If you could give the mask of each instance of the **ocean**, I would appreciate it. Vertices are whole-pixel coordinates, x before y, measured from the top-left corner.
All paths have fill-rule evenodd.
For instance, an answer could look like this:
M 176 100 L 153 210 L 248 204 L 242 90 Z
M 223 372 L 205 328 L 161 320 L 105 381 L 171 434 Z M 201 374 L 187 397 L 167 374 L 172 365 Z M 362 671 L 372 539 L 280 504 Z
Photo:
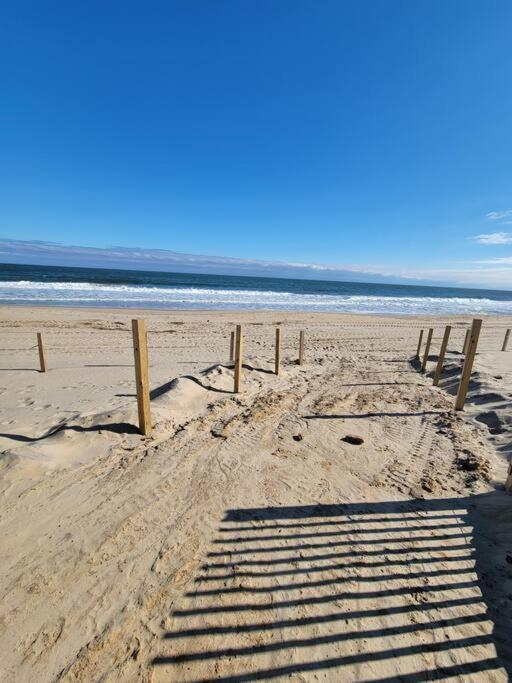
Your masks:
M 512 314 L 512 292 L 504 291 L 423 286 L 274 278 L 121 270 L 111 269 L 0 264 L 0 303 L 26 305 L 132 307 L 171 309 L 218 309 L 326 311 L 383 314 Z

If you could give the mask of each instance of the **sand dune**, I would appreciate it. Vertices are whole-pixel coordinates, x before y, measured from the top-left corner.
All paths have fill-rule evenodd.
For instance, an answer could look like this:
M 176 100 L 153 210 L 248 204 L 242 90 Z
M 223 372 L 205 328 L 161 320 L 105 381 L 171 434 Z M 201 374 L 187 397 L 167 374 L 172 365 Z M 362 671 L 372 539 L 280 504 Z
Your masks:
M 503 489 L 512 443 L 512 354 L 499 351 L 508 319 L 486 318 L 464 415 L 452 411 L 467 319 L 456 317 L 441 387 L 433 389 L 431 374 L 446 318 L 432 319 L 273 313 L 143 313 L 149 332 L 154 438 L 146 439 L 137 433 L 129 311 L 4 308 L 1 326 L 1 461 L 0 573 L 2 589 L 0 665 L 2 680 L 247 681 L 262 679 L 377 681 L 467 680 L 506 681 L 512 666 L 510 638 L 512 581 L 512 499 Z M 227 359 L 231 327 L 240 320 L 245 326 L 246 351 L 243 392 L 234 396 L 232 369 Z M 423 376 L 411 362 L 420 327 L 435 326 L 432 358 Z M 274 325 L 283 325 L 283 368 L 279 378 L 272 374 Z M 36 329 L 46 333 L 49 373 L 37 373 Z M 307 330 L 306 365 L 296 365 L 298 330 Z

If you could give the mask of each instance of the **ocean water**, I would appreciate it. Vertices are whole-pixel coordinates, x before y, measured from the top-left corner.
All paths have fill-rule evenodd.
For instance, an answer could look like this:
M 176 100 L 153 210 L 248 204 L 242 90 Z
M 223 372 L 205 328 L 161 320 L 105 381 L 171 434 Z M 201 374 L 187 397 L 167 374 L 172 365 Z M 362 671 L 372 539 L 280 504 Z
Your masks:
M 219 309 L 328 311 L 385 314 L 512 314 L 512 292 L 474 289 L 292 279 L 171 273 L 106 269 L 0 264 L 0 304 L 33 304 L 59 306 L 98 306 L 185 309 Z

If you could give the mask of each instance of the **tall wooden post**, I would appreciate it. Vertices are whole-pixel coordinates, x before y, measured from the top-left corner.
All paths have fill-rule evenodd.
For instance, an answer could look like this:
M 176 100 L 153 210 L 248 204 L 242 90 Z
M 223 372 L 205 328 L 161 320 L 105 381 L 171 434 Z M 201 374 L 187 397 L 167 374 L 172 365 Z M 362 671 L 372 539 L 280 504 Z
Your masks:
M 445 330 L 441 346 L 438 357 L 438 360 L 434 376 L 433 383 L 434 386 L 438 386 L 443 367 L 444 360 L 447 348 L 451 330 L 451 325 L 446 325 Z
M 469 327 L 466 331 L 464 342 L 462 350 L 462 354 L 465 355 L 467 354 L 467 348 L 469 340 L 470 334 L 470 330 Z
M 280 366 L 280 334 L 281 330 L 278 326 L 275 331 L 275 374 L 279 376 Z
M 148 375 L 148 358 L 144 320 L 138 319 L 132 319 L 132 327 L 136 388 L 138 409 L 139 427 L 141 432 L 146 436 L 150 436 L 152 430 L 150 410 L 149 380 Z
M 235 346 L 235 353 L 234 376 L 234 393 L 239 393 L 241 384 L 242 376 L 243 347 L 243 334 L 241 325 L 236 325 Z
M 234 361 L 234 357 L 235 339 L 235 334 L 233 330 L 230 334 L 230 348 L 229 359 L 230 361 Z
M 45 353 L 44 349 L 42 333 L 38 332 L 37 335 L 37 340 L 39 356 L 40 366 L 40 372 L 45 373 L 46 371 L 46 366 Z
M 299 350 L 298 363 L 300 366 L 304 364 L 304 349 L 305 335 L 304 331 L 301 330 L 299 334 Z
M 455 405 L 455 410 L 463 410 L 469 384 L 472 369 L 482 323 L 482 319 L 474 319 L 472 325 L 470 333 L 467 351 L 464 362 Z
M 509 464 L 508 472 L 507 477 L 505 484 L 505 488 L 508 492 L 512 492 L 512 460 Z
M 426 365 L 428 360 L 430 348 L 433 332 L 433 328 L 429 328 L 423 359 L 421 367 L 421 371 L 425 373 Z
M 503 352 L 507 350 L 510 334 L 511 330 L 509 329 L 507 329 L 505 335 L 502 347 L 502 349 L 501 349 Z
M 420 354 L 422 342 L 424 331 L 425 330 L 421 329 L 420 332 L 417 349 L 416 356 L 417 360 L 418 359 L 420 358 Z

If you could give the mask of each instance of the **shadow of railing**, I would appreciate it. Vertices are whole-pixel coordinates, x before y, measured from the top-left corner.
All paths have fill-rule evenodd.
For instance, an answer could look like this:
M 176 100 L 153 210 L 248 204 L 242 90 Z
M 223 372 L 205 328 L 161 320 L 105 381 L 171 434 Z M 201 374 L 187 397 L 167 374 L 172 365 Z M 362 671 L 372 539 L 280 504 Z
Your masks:
M 244 681 L 278 679 L 301 674 L 329 671 L 330 680 L 426 681 L 494 672 L 503 681 L 511 661 L 510 616 L 497 606 L 497 597 L 481 577 L 488 574 L 489 553 L 479 545 L 475 527 L 479 522 L 474 500 L 494 501 L 493 496 L 501 496 L 500 505 L 511 503 L 499 492 L 469 499 L 457 499 L 236 509 L 227 511 L 209 553 L 191 587 L 172 611 L 172 628 L 164 634 L 161 654 L 152 660 L 152 667 L 163 667 L 170 680 L 205 681 Z

